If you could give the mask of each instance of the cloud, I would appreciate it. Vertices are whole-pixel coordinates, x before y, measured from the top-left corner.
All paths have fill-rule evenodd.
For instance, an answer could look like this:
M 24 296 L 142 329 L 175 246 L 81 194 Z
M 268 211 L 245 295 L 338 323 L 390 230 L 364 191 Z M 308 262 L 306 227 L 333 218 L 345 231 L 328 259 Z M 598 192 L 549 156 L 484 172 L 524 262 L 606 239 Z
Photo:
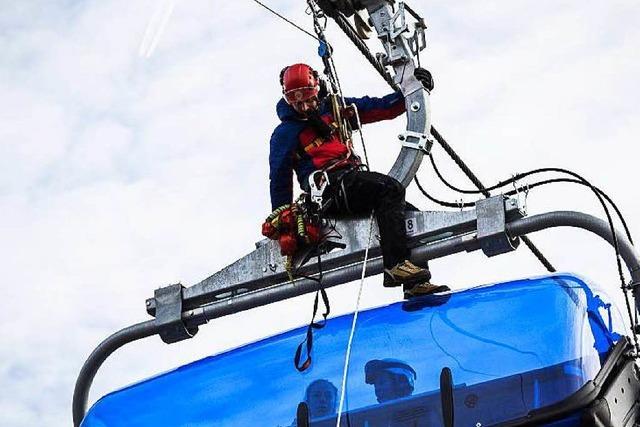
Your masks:
M 0 423 L 14 426 L 69 425 L 72 388 L 82 362 L 96 344 L 118 328 L 147 319 L 143 305 L 155 288 L 170 283 L 194 284 L 251 250 L 259 236 L 258 225 L 268 210 L 268 138 L 277 121 L 274 103 L 280 95 L 276 75 L 285 64 L 307 60 L 320 68 L 316 42 L 250 2 L 218 3 L 203 1 L 178 2 L 149 56 L 138 54 L 158 2 L 113 0 L 97 2 L 56 2 L 43 7 L 20 1 L 8 4 L 0 18 L 0 209 L 2 213 L 0 254 L 7 295 L 0 304 L 1 382 L 8 392 L 0 400 Z M 635 229 L 640 208 L 629 172 L 635 170 L 638 88 L 635 81 L 640 67 L 633 42 L 638 39 L 637 8 L 627 0 L 584 6 L 577 2 L 496 2 L 435 2 L 414 5 L 428 18 L 429 49 L 420 57 L 435 75 L 436 87 L 432 99 L 434 123 L 487 185 L 514 172 L 549 165 L 565 166 L 585 174 L 616 199 Z M 168 347 L 153 338 L 118 351 L 99 373 L 91 395 L 92 400 L 122 385 L 172 367 L 307 322 L 312 296 L 216 320 L 193 340 Z M 461 254 L 431 263 L 436 280 L 456 288 L 543 273 L 537 261 L 522 248 L 515 253 L 489 260 L 479 253 Z M 575 231 L 554 231 L 532 237 L 559 269 L 579 271 L 610 287 L 618 287 L 611 248 Z M 389 89 L 332 23 L 327 28 L 345 93 L 383 95 Z M 590 193 L 564 185 L 529 194 L 530 212 L 574 208 L 603 215 Z M 374 170 L 386 171 L 393 163 L 403 120 L 369 126 L 363 131 Z M 355 303 L 356 283 L 329 290 L 335 314 L 350 311 Z M 365 287 L 364 306 L 378 305 L 400 297 L 382 288 L 375 277 Z M 472 186 L 437 146 L 433 152 L 444 173 L 462 187 Z M 311 22 L 298 2 L 286 1 L 272 6 L 309 29 Z M 430 190 L 442 198 L 455 199 L 424 165 L 419 174 Z M 411 186 L 408 198 L 423 208 L 435 209 Z M 377 39 L 369 44 L 378 51 Z

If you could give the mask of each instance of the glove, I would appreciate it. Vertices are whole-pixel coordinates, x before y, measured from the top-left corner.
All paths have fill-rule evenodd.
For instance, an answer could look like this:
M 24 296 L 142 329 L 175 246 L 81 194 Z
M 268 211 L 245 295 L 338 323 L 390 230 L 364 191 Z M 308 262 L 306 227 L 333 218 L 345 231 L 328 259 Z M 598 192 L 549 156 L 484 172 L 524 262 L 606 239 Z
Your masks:
M 277 229 L 273 224 L 273 223 L 269 221 L 265 221 L 262 225 L 262 235 L 268 238 L 273 240 L 277 240 L 279 237 L 279 233 Z
M 261 228 L 262 235 L 273 240 L 277 240 L 280 236 L 281 227 L 283 226 L 291 228 L 295 222 L 295 218 L 293 215 L 291 208 L 291 204 L 285 204 L 274 210 L 265 220 Z
M 434 83 L 433 78 L 430 72 L 423 68 L 419 67 L 414 70 L 414 75 L 418 81 L 420 81 L 425 89 L 429 91 L 432 91 L 434 87 Z

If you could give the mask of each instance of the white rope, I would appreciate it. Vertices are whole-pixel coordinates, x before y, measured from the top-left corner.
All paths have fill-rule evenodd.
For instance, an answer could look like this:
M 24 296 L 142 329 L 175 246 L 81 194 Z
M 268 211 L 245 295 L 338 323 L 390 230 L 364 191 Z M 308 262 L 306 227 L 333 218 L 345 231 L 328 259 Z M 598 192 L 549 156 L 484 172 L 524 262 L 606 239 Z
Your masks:
M 359 114 L 359 110 L 355 104 L 351 104 L 354 108 L 357 126 L 358 126 L 358 133 L 359 133 L 365 159 L 365 163 L 368 169 L 370 168 L 368 156 L 362 128 L 362 125 Z
M 371 243 L 374 215 L 374 211 L 372 211 L 369 220 L 369 228 L 367 245 L 365 251 L 361 276 L 356 303 L 352 320 L 352 323 L 346 349 L 341 386 L 341 390 L 336 423 L 336 427 L 340 427 L 341 417 L 343 411 L 346 392 L 346 385 L 348 373 L 351 351 L 359 310 L 367 264 L 369 251 Z M 335 84 L 344 108 L 346 105 L 335 64 L 331 55 L 329 55 L 329 72 L 335 80 Z M 361 140 L 363 147 L 367 169 L 369 168 L 369 162 L 368 158 L 358 110 L 354 105 Z M 315 1 L 308 0 L 308 4 L 313 14 L 316 31 L 318 33 L 319 26 L 317 12 Z M 318 38 L 323 38 L 319 33 Z
M 350 357 L 352 344 L 356 327 L 363 286 L 368 258 L 368 254 L 371 243 L 373 224 L 373 210 L 369 220 L 369 229 L 367 246 L 366 246 L 362 270 L 357 299 L 351 326 L 350 334 L 348 340 L 345 357 L 341 387 L 341 391 L 339 405 L 337 415 L 336 427 L 340 427 L 341 415 L 342 415 L 346 391 L 346 384 L 349 366 Z

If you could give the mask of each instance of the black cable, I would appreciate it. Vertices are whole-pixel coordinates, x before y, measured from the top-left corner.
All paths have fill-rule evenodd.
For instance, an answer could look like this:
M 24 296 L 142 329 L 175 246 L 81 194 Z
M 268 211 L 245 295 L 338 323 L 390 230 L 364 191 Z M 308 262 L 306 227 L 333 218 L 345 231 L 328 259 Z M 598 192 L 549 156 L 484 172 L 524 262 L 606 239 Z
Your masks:
M 554 183 L 572 183 L 589 186 L 582 181 L 576 179 L 562 178 L 557 178 L 540 181 L 529 185 L 524 185 L 503 194 L 510 196 L 539 186 Z M 619 208 L 607 194 L 599 188 L 594 186 L 593 189 L 606 199 L 606 200 L 614 209 L 624 229 L 626 235 L 631 244 L 634 245 L 629 228 Z M 432 153 L 429 153 L 430 160 L 436 174 L 442 183 L 450 189 L 459 193 L 468 194 L 478 194 L 478 191 L 474 190 L 464 190 L 457 187 L 450 183 L 442 174 L 438 168 Z
M 431 161 L 437 174 L 444 184 L 453 190 L 463 194 L 482 194 L 486 196 L 490 191 L 512 183 L 527 176 L 538 173 L 549 172 L 565 173 L 574 177 L 582 184 L 590 188 L 599 200 L 605 212 L 611 230 L 616 259 L 616 263 L 628 313 L 630 322 L 637 325 L 631 310 L 630 304 L 620 258 L 619 246 L 612 219 L 609 211 L 602 197 L 607 199 L 616 212 L 625 230 L 625 232 L 631 244 L 634 243 L 625 220 L 617 206 L 604 192 L 590 183 L 585 179 L 579 175 L 567 170 L 559 168 L 544 168 L 517 175 L 488 188 L 484 187 L 457 155 L 436 130 L 432 127 L 432 133 L 436 139 L 445 150 L 474 183 L 479 190 L 466 190 L 460 189 L 450 184 L 439 172 L 432 156 Z M 634 338 L 636 350 L 640 351 L 637 339 L 634 333 Z M 537 247 L 529 247 L 536 255 Z M 528 245 L 525 236 L 521 239 Z
M 362 41 L 358 35 L 356 30 L 353 28 L 348 20 L 342 13 L 338 12 L 334 18 L 334 21 L 354 44 L 361 53 L 378 72 L 385 81 L 391 86 L 393 90 L 398 91 L 401 89 L 400 88 L 391 75 L 387 71 L 385 67 L 371 52 L 365 42 Z
M 503 194 L 509 196 L 540 186 L 555 183 L 570 183 L 579 184 L 585 186 L 589 186 L 581 181 L 576 179 L 564 178 L 555 178 L 537 182 L 529 185 L 524 185 Z M 593 187 L 611 206 L 614 210 L 623 227 L 626 237 L 633 246 L 634 244 L 629 228 L 621 212 L 618 207 L 606 193 L 597 187 Z
M 578 180 L 567 178 L 554 178 L 533 183 L 521 186 L 513 190 L 503 193 L 506 196 L 510 196 L 541 186 L 554 183 L 572 183 L 587 186 L 584 182 Z M 421 192 L 431 201 L 439 205 L 446 207 L 458 208 L 463 207 L 472 207 L 477 204 L 474 202 L 450 202 L 440 200 L 431 195 L 424 189 L 416 178 L 416 183 Z M 598 188 L 594 187 L 613 208 L 621 223 L 625 232 L 625 234 L 632 245 L 634 245 L 628 226 L 616 204 L 612 201 L 608 195 Z
M 373 56 L 368 47 L 360 38 L 355 30 L 347 19 L 342 13 L 336 11 L 331 15 L 337 24 L 363 55 L 390 86 L 394 91 L 399 91 L 400 88 L 393 78 L 387 71 L 384 65 L 379 62 L 377 58 Z M 468 177 L 479 189 L 484 188 L 482 184 L 479 180 L 456 153 L 452 149 L 432 125 L 430 130 L 432 134 L 438 142 L 449 154 Z M 521 236 L 521 239 L 530 250 L 549 272 L 556 272 L 553 266 L 527 236 Z M 491 197 L 488 192 L 484 196 Z
M 470 169 L 458 154 L 453 149 L 436 129 L 432 125 L 431 129 L 431 133 L 445 151 L 472 182 L 481 192 L 486 197 L 490 197 L 490 193 L 484 186 L 479 179 Z M 550 272 L 555 272 L 556 270 L 550 262 L 534 244 L 527 235 L 521 237 L 521 239 L 528 248 L 541 263 Z
M 628 292 L 620 259 L 620 253 L 618 240 L 612 218 L 604 199 L 610 202 L 620 219 L 625 229 L 626 234 L 630 239 L 630 233 L 626 223 L 620 211 L 610 198 L 605 193 L 578 174 L 562 168 L 541 168 L 529 172 L 518 174 L 491 187 L 478 190 L 464 190 L 458 189 L 451 185 L 438 172 L 438 176 L 451 188 L 466 194 L 476 194 L 488 192 L 505 186 L 515 182 L 530 175 L 551 172 L 567 174 L 577 179 L 577 182 L 590 188 L 598 199 L 605 212 L 612 236 L 612 241 L 616 258 L 616 264 L 626 305 L 629 320 L 635 327 L 637 324 L 633 315 L 629 299 Z M 542 185 L 553 182 L 560 182 L 556 180 L 548 180 L 542 182 L 536 183 L 529 187 Z M 524 186 L 506 193 L 506 195 L 512 195 L 527 188 Z M 634 339 L 636 351 L 640 351 L 637 338 L 634 332 Z M 575 180 L 569 180 L 561 182 L 573 182 Z M 435 167 L 435 163 L 432 157 L 432 163 Z M 632 239 L 629 240 L 633 244 Z
M 474 202 L 459 202 L 459 203 L 443 201 L 436 198 L 428 193 L 422 186 L 419 181 L 417 176 L 414 176 L 414 180 L 418 188 L 424 196 L 433 202 L 441 206 L 453 208 L 457 208 L 474 207 L 476 203 Z
M 407 10 L 419 23 L 424 24 L 424 19 L 417 14 L 409 5 L 405 3 L 404 6 L 405 10 Z
M 590 183 L 580 175 L 571 171 L 561 168 L 540 168 L 531 171 L 514 175 L 512 178 L 498 182 L 496 185 L 478 190 L 465 190 L 459 191 L 465 194 L 476 194 L 483 193 L 506 186 L 526 177 L 534 174 L 550 172 L 563 173 L 574 177 L 590 188 L 599 200 L 603 208 L 612 232 L 613 244 L 616 255 L 616 262 L 618 266 L 618 270 L 621 280 L 624 285 L 624 276 L 622 272 L 622 268 L 619 256 L 619 247 L 612 219 L 608 208 L 603 198 L 597 189 Z
M 429 156 L 429 158 L 432 166 L 437 176 L 444 185 L 450 189 L 458 193 L 464 194 L 468 194 L 465 191 L 455 186 L 448 181 L 441 173 L 435 162 L 435 160 L 432 153 L 430 151 Z M 476 194 L 478 193 L 473 193 Z
M 311 33 L 285 17 L 277 12 L 258 0 L 253 0 L 253 1 L 281 19 L 285 21 L 299 30 L 313 38 L 318 41 L 319 41 L 319 39 Z
M 439 144 L 440 144 L 447 154 L 448 154 L 476 187 L 483 196 L 487 197 L 491 196 L 489 191 L 480 181 L 477 177 L 457 154 L 453 149 L 441 135 L 433 126 L 431 129 L 431 133 Z

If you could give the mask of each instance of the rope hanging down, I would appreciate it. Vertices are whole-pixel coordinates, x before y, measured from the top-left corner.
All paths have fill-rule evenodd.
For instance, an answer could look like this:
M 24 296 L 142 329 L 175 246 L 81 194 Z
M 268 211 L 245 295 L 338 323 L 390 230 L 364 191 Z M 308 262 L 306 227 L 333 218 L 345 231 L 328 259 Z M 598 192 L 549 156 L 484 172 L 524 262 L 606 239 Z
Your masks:
M 341 416 L 343 412 L 343 408 L 346 392 L 346 385 L 350 360 L 351 350 L 356 327 L 363 287 L 364 280 L 366 273 L 366 269 L 371 241 L 373 226 L 373 212 L 371 212 L 369 220 L 369 228 L 367 245 L 365 251 L 361 276 L 358 293 L 349 336 L 346 349 L 341 386 L 341 390 L 336 423 L 336 427 L 340 427 Z
M 294 364 L 297 370 L 302 372 L 308 369 L 312 362 L 313 336 L 314 330 L 322 329 L 325 325 L 330 309 L 329 299 L 322 284 L 322 267 L 320 255 L 318 255 L 319 278 L 315 278 L 298 274 L 295 275 L 314 280 L 319 284 L 314 300 L 312 318 L 307 328 L 305 339 L 298 345 L 294 357 Z M 346 107 L 339 78 L 332 55 L 332 49 L 324 34 L 327 21 L 326 17 L 313 1 L 308 0 L 309 12 L 312 16 L 314 28 L 316 35 L 315 39 L 319 41 L 318 53 L 322 60 L 325 67 L 324 72 L 331 86 L 331 96 L 337 99 L 338 108 Z M 351 332 L 346 351 L 345 362 L 345 376 L 343 381 L 342 398 L 343 399 L 351 346 L 357 318 L 368 256 L 372 230 L 373 213 L 372 211 L 369 226 L 369 238 L 365 252 L 361 282 L 355 309 Z M 368 169 L 369 164 L 364 137 L 357 108 L 354 108 L 355 116 L 365 157 L 365 162 Z M 324 320 L 315 322 L 320 295 L 325 307 L 325 311 L 322 315 Z M 353 129 L 349 127 L 348 131 L 350 139 Z M 345 120 L 344 126 L 350 126 L 349 122 Z M 341 399 L 340 408 L 342 408 L 343 401 Z M 340 415 L 341 409 L 338 416 L 338 426 Z M 305 360 L 301 361 L 304 353 Z M 324 23 L 320 22 L 324 17 Z M 277 16 L 281 16 L 274 12 Z

